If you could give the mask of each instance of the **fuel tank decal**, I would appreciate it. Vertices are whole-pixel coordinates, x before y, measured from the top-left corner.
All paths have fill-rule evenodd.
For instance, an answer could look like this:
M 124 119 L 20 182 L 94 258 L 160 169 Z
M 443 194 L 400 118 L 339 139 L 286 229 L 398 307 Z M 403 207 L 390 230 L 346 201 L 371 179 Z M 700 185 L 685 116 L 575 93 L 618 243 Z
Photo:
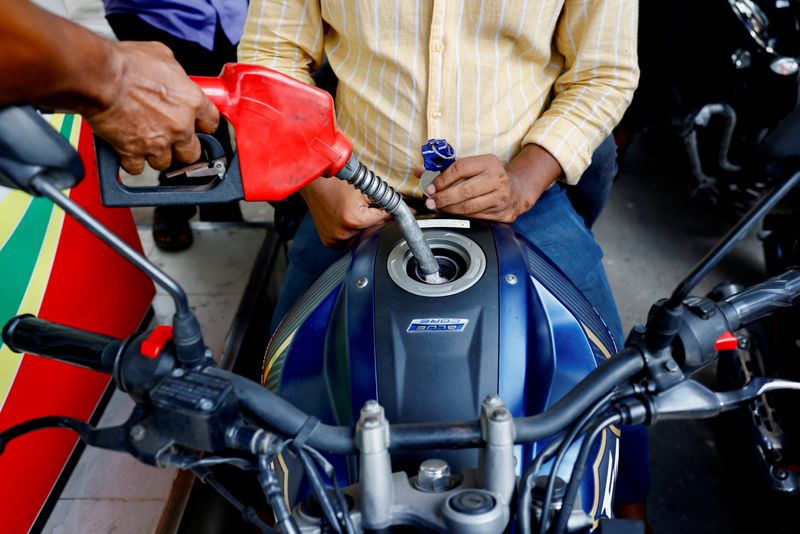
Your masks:
M 452 318 L 422 318 L 418 319 L 412 319 L 406 331 L 411 333 L 418 332 L 460 332 L 464 330 L 469 321 L 468 319 Z
M 616 476 L 618 468 L 619 452 L 619 440 L 616 439 L 612 441 L 613 450 L 608 446 L 608 430 L 604 430 L 601 435 L 601 442 L 598 454 L 593 464 L 594 486 L 594 496 L 592 506 L 589 513 L 590 517 L 595 518 L 593 525 L 592 530 L 596 529 L 599 524 L 599 517 L 611 517 L 611 506 L 613 498 L 613 491 L 616 486 Z M 609 456 L 605 468 L 605 483 L 602 489 L 602 499 L 601 501 L 600 472 L 605 456 Z M 612 426 L 612 433 L 618 435 L 614 430 Z

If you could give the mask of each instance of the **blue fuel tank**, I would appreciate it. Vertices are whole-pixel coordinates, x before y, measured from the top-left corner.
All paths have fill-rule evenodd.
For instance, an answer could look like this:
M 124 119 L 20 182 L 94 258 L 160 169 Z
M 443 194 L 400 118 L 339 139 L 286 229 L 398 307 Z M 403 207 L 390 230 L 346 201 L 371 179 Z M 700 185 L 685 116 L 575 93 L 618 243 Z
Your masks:
M 398 226 L 393 223 L 366 232 L 356 248 L 327 269 L 287 314 L 272 338 L 265 355 L 263 377 L 265 386 L 327 423 L 354 426 L 364 402 L 377 398 L 390 423 L 448 421 L 478 418 L 481 400 L 490 392 L 500 396 L 515 417 L 537 414 L 561 398 L 600 362 L 617 352 L 611 334 L 592 306 L 555 266 L 507 225 L 458 219 L 430 218 L 419 222 L 449 282 L 441 285 L 425 285 Z M 594 448 L 580 494 L 583 509 L 593 517 L 609 514 L 617 463 L 618 429 L 611 427 Z M 393 468 L 414 474 L 421 460 L 433 457 L 446 459 L 454 472 L 477 466 L 477 451 L 459 450 L 393 456 Z M 518 475 L 544 443 L 516 447 Z M 357 467 L 352 460 L 336 462 L 343 484 L 357 481 Z M 558 474 L 568 480 L 577 449 L 570 451 Z

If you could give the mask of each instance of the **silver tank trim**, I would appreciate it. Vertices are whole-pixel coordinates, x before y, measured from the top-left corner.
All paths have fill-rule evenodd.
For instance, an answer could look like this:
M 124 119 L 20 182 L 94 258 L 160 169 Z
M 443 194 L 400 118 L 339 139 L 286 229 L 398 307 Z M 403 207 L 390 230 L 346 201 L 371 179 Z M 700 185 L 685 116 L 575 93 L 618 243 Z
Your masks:
M 446 230 L 432 229 L 424 229 L 425 239 L 432 249 L 443 249 L 452 251 L 464 258 L 467 264 L 466 271 L 457 279 L 451 282 L 436 285 L 423 283 L 408 276 L 406 270 L 408 263 L 413 256 L 406 240 L 400 241 L 392 250 L 387 259 L 387 269 L 390 277 L 396 285 L 408 292 L 422 297 L 442 297 L 457 294 L 473 286 L 482 276 L 486 268 L 486 257 L 482 249 L 471 239 L 458 233 Z

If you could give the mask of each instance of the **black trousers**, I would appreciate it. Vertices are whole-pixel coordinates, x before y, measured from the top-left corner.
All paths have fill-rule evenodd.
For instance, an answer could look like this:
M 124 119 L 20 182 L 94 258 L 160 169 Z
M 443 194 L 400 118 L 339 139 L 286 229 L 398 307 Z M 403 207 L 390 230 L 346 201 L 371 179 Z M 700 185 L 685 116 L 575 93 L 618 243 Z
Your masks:
M 215 33 L 214 49 L 209 51 L 199 44 L 176 37 L 165 31 L 152 26 L 134 14 L 108 14 L 106 18 L 118 39 L 126 41 L 159 41 L 171 49 L 177 61 L 189 75 L 210 76 L 217 76 L 226 62 L 236 62 L 236 44 L 230 44 L 218 21 Z

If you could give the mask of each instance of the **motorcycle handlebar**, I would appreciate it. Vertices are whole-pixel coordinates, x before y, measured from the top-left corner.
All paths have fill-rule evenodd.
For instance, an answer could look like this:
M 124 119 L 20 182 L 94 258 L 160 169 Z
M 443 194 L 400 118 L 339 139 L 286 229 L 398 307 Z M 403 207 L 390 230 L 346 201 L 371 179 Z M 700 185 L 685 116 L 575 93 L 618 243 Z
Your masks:
M 515 420 L 517 444 L 530 443 L 551 435 L 568 426 L 588 407 L 620 384 L 624 383 L 643 368 L 644 361 L 637 349 L 629 348 L 593 371 L 565 396 L 543 413 Z M 482 436 L 479 420 L 429 423 L 397 424 L 390 425 L 390 451 L 471 448 L 481 446 Z M 207 369 L 210 374 L 224 377 L 232 381 L 242 407 L 275 430 L 286 435 L 295 435 L 303 426 L 309 416 L 298 408 L 254 382 L 220 369 Z M 351 454 L 356 452 L 353 440 L 354 428 L 320 424 L 309 439 L 309 444 L 323 451 L 338 454 Z
M 735 331 L 743 326 L 765 317 L 779 308 L 792 306 L 800 302 L 800 270 L 789 270 L 781 275 L 762 282 L 731 296 L 719 303 L 719 307 L 726 316 L 731 331 Z
M 14 317 L 3 327 L 2 340 L 13 351 L 34 354 L 51 358 L 81 366 L 87 368 L 108 373 L 112 372 L 114 362 L 121 341 L 111 337 L 54 323 L 27 314 Z
M 30 315 L 21 315 L 9 320 L 2 332 L 2 339 L 12 350 L 45 356 L 100 371 L 126 375 L 116 377 L 119 384 L 125 384 L 125 390 L 143 398 L 163 375 L 154 368 L 142 373 L 136 371 L 145 363 L 157 365 L 153 359 L 127 359 L 126 342 L 111 337 L 45 321 Z M 515 420 L 517 443 L 527 443 L 541 439 L 567 426 L 587 407 L 641 370 L 643 366 L 643 357 L 635 348 L 628 348 L 589 374 L 568 394 L 543 413 Z M 308 415 L 287 401 L 279 397 L 255 382 L 221 369 L 209 367 L 204 372 L 231 380 L 240 406 L 279 433 L 289 436 L 295 435 L 307 421 Z M 476 420 L 391 425 L 391 450 L 425 450 L 445 448 L 470 448 L 480 446 L 482 439 L 480 423 Z M 341 454 L 355 454 L 354 428 L 320 424 L 309 440 L 309 444 L 323 451 Z M 165 368 L 172 368 L 172 363 L 167 363 Z

